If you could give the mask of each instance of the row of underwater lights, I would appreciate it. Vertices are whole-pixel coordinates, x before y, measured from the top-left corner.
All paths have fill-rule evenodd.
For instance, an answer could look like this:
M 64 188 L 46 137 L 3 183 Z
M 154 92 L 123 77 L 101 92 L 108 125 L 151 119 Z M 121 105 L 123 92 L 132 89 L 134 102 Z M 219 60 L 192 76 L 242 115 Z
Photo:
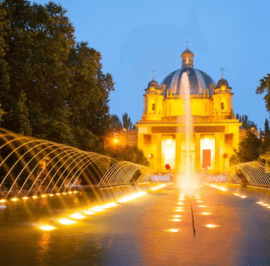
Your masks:
M 147 194 L 148 193 L 144 191 L 140 191 L 123 197 L 119 199 L 116 201 L 109 202 L 102 205 L 97 205 L 79 212 L 75 212 L 71 214 L 68 216 L 58 219 L 57 222 L 62 225 L 71 225 L 75 224 L 80 220 L 92 215 L 106 211 L 108 209 L 115 207 L 119 205 L 119 203 L 125 203 L 134 200 Z M 46 231 L 51 231 L 57 228 L 55 226 L 47 224 L 43 224 L 38 226 L 39 229 Z M 170 184 L 171 183 L 167 184 L 164 184 L 156 186 L 150 189 L 150 190 L 154 191 L 162 188 Z
M 227 190 L 227 189 L 221 186 L 219 186 L 211 184 L 212 185 L 205 183 L 208 185 L 212 187 L 220 190 L 224 192 L 228 191 Z M 266 203 L 266 202 L 259 200 L 261 201 L 255 202 L 258 204 L 269 209 L 270 209 L 270 203 Z M 232 194 L 238 197 L 243 199 L 247 198 L 247 196 L 243 194 L 238 193 L 234 193 Z
M 184 208 L 183 206 L 185 203 L 185 195 L 183 194 L 181 194 L 179 198 L 179 202 L 176 204 L 179 205 L 175 207 L 175 212 L 179 213 L 180 212 L 184 212 Z M 198 195 L 195 195 L 196 203 L 200 204 L 197 206 L 200 208 L 204 208 L 208 207 L 206 205 L 202 205 L 203 202 Z M 176 222 L 181 222 L 182 215 L 178 214 L 173 214 L 172 217 L 171 221 Z M 216 228 L 220 226 L 212 223 L 207 223 L 209 224 L 205 224 L 205 227 L 210 228 Z M 179 232 L 179 228 L 173 228 L 166 230 L 169 232 Z M 205 215 L 206 216 L 211 215 L 211 213 L 207 212 L 201 212 L 201 215 Z
M 29 196 L 31 197 L 26 196 L 21 198 L 17 197 L 13 197 L 9 199 L 0 199 L 0 203 L 4 203 L 8 201 L 9 200 L 13 202 L 15 202 L 19 200 L 20 199 L 27 200 L 32 198 L 33 199 L 38 199 L 39 197 L 44 198 L 49 196 L 50 197 L 54 197 L 52 196 L 56 195 L 58 196 L 62 194 L 63 195 L 79 193 L 79 191 L 70 191 L 66 192 L 61 192 L 60 194 L 60 192 L 53 194 L 42 194 L 38 196 L 39 195 Z

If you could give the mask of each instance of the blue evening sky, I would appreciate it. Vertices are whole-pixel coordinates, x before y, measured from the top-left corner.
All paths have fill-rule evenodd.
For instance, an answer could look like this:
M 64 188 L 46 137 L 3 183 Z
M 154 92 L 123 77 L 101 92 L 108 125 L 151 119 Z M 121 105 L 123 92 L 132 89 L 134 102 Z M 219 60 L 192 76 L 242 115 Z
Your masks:
M 195 54 L 194 61 L 194 67 L 204 71 L 213 78 L 216 83 L 220 78 L 220 68 L 225 68 L 224 76 L 228 81 L 234 95 L 234 112 L 246 115 L 263 129 L 265 119 L 270 117 L 266 110 L 263 95 L 256 95 L 255 92 L 261 78 L 270 72 L 269 66 L 270 62 L 270 1 L 232 0 L 221 1 L 217 0 L 189 0 L 183 1 L 161 0 L 57 0 L 63 7 L 68 10 L 67 14 L 75 28 L 76 41 L 88 41 L 90 46 L 102 53 L 103 72 L 112 74 L 115 84 L 115 91 L 110 94 L 110 112 L 120 117 L 126 112 L 131 116 L 133 124 L 141 118 L 143 110 L 143 95 L 148 83 L 152 78 L 152 70 L 156 69 L 155 78 L 159 83 L 171 72 L 181 67 L 180 55 L 186 47 L 186 40 L 189 40 L 189 49 Z M 37 0 L 33 2 L 44 4 L 49 1 Z

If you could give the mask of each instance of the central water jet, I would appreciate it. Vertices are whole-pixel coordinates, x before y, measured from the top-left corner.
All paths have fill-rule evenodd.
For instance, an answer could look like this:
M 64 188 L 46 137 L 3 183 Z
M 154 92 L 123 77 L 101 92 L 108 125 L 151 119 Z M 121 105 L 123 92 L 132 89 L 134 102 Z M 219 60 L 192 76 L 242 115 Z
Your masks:
M 182 124 L 184 129 L 184 141 L 182 142 L 181 153 L 181 164 L 179 168 L 180 172 L 178 174 L 178 187 L 186 187 L 197 186 L 197 178 L 194 171 L 195 167 L 194 162 L 195 154 L 195 150 L 193 136 L 193 124 L 191 108 L 190 91 L 190 85 L 188 75 L 186 72 L 182 74 L 180 89 L 181 87 L 180 93 L 184 103 L 184 116 L 179 116 L 178 120 L 178 124 Z M 181 132 L 181 128 L 179 127 L 178 131 Z

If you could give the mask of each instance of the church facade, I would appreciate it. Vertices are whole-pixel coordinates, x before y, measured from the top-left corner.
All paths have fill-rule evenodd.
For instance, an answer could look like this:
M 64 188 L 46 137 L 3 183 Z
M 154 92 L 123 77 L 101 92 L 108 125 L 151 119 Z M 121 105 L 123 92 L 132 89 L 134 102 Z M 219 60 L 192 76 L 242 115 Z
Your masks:
M 192 165 L 196 172 L 207 171 L 211 173 L 222 173 L 227 171 L 229 166 L 229 157 L 234 153 L 234 149 L 238 149 L 239 141 L 239 128 L 241 124 L 234 116 L 233 107 L 233 94 L 227 80 L 222 77 L 216 84 L 211 77 L 201 70 L 194 68 L 193 63 L 194 54 L 187 48 L 181 55 L 182 59 L 182 68 L 175 71 L 166 76 L 160 85 L 154 79 L 150 81 L 144 95 L 144 110 L 141 120 L 137 123 L 138 133 L 138 148 L 142 149 L 145 156 L 149 159 L 152 169 L 156 172 L 167 172 L 165 165 L 169 165 L 173 172 L 179 172 L 181 168 L 181 163 L 186 155 L 185 134 L 185 102 L 182 90 L 182 77 L 185 72 L 188 77 L 190 88 L 190 102 L 193 127 L 191 152 L 189 154 Z

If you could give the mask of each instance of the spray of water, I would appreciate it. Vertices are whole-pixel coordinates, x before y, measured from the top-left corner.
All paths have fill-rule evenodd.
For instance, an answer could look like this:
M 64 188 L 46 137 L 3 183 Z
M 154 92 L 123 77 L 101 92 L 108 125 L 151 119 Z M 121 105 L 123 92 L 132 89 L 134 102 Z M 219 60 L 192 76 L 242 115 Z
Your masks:
M 197 178 L 194 171 L 195 166 L 194 165 L 194 153 L 195 155 L 193 136 L 193 125 L 191 109 L 190 92 L 190 85 L 187 73 L 183 73 L 181 81 L 181 97 L 184 101 L 184 106 L 185 114 L 183 117 L 179 117 L 179 123 L 183 124 L 184 130 L 184 141 L 182 142 L 181 153 L 181 164 L 179 168 L 180 172 L 178 176 L 178 184 L 180 187 L 184 187 L 197 186 Z

